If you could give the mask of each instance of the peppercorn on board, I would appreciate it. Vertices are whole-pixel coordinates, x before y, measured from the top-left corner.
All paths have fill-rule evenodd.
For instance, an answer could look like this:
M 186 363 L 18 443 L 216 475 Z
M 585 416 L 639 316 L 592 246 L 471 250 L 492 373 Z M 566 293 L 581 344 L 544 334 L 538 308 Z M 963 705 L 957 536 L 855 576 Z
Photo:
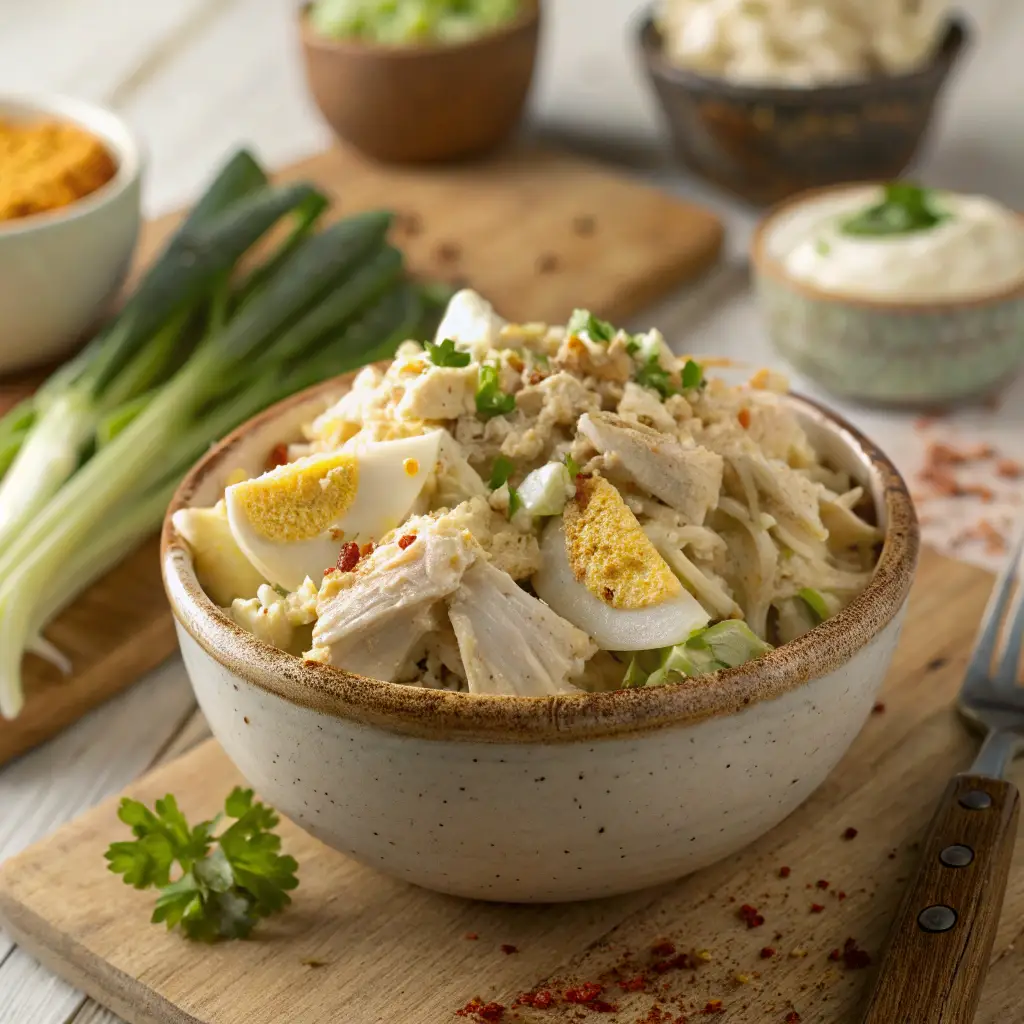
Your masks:
M 288 822 L 281 823 L 285 851 L 298 859 L 300 883 L 291 908 L 260 925 L 253 940 L 203 947 L 148 922 L 154 895 L 133 890 L 105 870 L 103 850 L 128 832 L 116 816 L 117 799 L 108 801 L 0 868 L 0 919 L 16 940 L 57 972 L 134 1024 L 318 1024 L 330 1020 L 356 1024 L 453 1024 L 494 1020 L 506 1024 L 598 1019 L 620 1024 L 694 1024 L 708 1017 L 732 1024 L 853 1024 L 871 984 L 892 914 L 916 861 L 916 847 L 948 777 L 967 766 L 977 746 L 951 710 L 992 580 L 985 572 L 925 550 L 900 648 L 874 714 L 837 770 L 803 807 L 746 851 L 675 884 L 603 901 L 542 907 L 485 904 L 440 896 L 388 878 L 324 847 Z M 211 815 L 239 776 L 213 740 L 129 787 L 128 794 L 148 803 L 171 791 L 189 818 Z M 1024 1019 L 1019 925 L 1024 906 L 1024 844 L 1018 844 L 978 1021 L 997 1024 Z
M 488 297 L 502 313 L 519 319 L 559 322 L 580 304 L 618 321 L 630 316 L 708 268 L 718 258 L 723 227 L 712 213 L 605 171 L 593 163 L 563 153 L 523 147 L 486 162 L 441 169 L 394 169 L 371 164 L 338 148 L 284 169 L 275 181 L 309 180 L 333 195 L 334 205 L 327 219 L 381 206 L 397 212 L 393 241 L 403 249 L 413 273 L 426 278 L 468 283 Z M 26 704 L 20 716 L 11 722 L 0 718 L 0 765 L 45 740 L 141 677 L 175 651 L 175 639 L 160 580 L 156 540 L 147 542 L 92 588 L 47 630 L 47 635 L 73 662 L 71 676 L 31 655 L 25 665 Z M 181 218 L 175 214 L 148 225 L 140 244 L 138 267 L 147 266 Z M 45 377 L 45 372 L 0 385 L 0 413 L 14 405 Z

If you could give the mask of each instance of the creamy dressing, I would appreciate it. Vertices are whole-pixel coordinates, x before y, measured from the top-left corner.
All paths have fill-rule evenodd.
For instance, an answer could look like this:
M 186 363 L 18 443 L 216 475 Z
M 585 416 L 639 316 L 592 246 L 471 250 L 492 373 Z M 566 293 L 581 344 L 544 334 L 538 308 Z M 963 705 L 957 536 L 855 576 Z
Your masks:
M 767 231 L 764 243 L 767 256 L 779 262 L 790 277 L 834 294 L 873 299 L 929 302 L 977 298 L 1002 292 L 1024 281 L 1024 219 L 987 197 L 935 192 L 934 207 L 949 215 L 934 227 L 905 234 L 869 237 L 844 234 L 840 227 L 849 217 L 882 200 L 881 191 L 876 185 L 833 192 L 799 203 L 777 216 Z

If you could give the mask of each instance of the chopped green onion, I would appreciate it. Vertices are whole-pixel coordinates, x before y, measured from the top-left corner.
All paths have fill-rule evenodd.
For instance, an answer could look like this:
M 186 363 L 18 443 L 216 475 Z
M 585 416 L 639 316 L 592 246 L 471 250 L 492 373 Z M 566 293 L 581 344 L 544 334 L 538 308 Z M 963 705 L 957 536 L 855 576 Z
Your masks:
M 818 591 L 812 588 L 804 588 L 799 591 L 797 596 L 802 600 L 809 609 L 816 620 L 816 625 L 830 618 L 830 612 L 827 604 L 822 594 Z
M 471 360 L 470 353 L 458 351 L 455 347 L 455 342 L 449 337 L 436 344 L 428 341 L 425 347 L 430 362 L 439 367 L 453 367 L 460 368 L 468 366 Z
M 634 377 L 635 382 L 644 387 L 657 391 L 664 400 L 679 392 L 673 384 L 670 373 L 661 366 L 658 355 L 654 354 L 636 370 Z
M 508 510 L 507 514 L 510 521 L 522 507 L 522 501 L 518 490 L 509 486 L 508 489 L 509 497 Z
M 571 480 L 575 480 L 581 471 L 581 467 L 573 457 L 571 453 L 565 453 L 563 460 Z
M 703 370 L 700 364 L 689 358 L 683 368 L 681 376 L 683 390 L 690 390 L 700 388 L 704 382 Z
M 507 482 L 515 468 L 514 464 L 511 459 L 504 456 L 499 456 L 493 464 L 489 482 L 489 485 L 492 490 L 497 490 Z
M 509 414 L 515 409 L 516 403 L 514 394 L 507 394 L 502 391 L 500 385 L 500 377 L 498 367 L 492 364 L 486 364 L 480 367 L 478 387 L 476 394 L 476 407 L 479 414 L 486 418 Z
M 593 315 L 588 309 L 575 309 L 569 319 L 566 330 L 569 335 L 585 336 L 591 341 L 597 343 L 608 343 L 612 341 L 618 331 L 612 324 Z

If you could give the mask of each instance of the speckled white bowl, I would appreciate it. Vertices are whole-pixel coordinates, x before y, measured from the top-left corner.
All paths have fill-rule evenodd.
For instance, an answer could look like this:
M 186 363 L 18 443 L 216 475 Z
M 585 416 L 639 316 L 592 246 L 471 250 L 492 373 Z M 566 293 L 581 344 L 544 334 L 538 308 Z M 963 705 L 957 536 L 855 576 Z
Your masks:
M 218 740 L 246 778 L 269 802 L 326 844 L 392 875 L 438 891 L 487 900 L 538 902 L 574 900 L 616 894 L 677 878 L 735 852 L 781 821 L 821 784 L 864 724 L 896 646 L 918 552 L 917 523 L 906 487 L 891 463 L 858 433 L 807 401 L 791 398 L 815 444 L 868 485 L 885 529 L 885 542 L 873 583 L 847 609 L 810 633 L 751 664 L 677 685 L 600 694 L 535 698 L 473 696 L 394 685 L 297 659 L 258 641 L 219 612 L 198 586 L 187 550 L 170 522 L 177 507 L 213 504 L 235 467 L 258 473 L 272 445 L 288 438 L 350 384 L 345 377 L 276 406 L 240 429 L 204 458 L 183 482 L 164 524 L 162 555 L 165 584 L 176 619 L 181 649 L 197 698 Z
M 140 230 L 143 156 L 139 145 L 125 122 L 104 108 L 76 99 L 58 96 L 0 98 L 0 119 L 21 120 L 51 119 L 72 122 L 101 139 L 117 163 L 117 174 L 99 189 L 62 209 L 0 223 L 0 371 L 5 372 L 47 362 L 71 350 L 100 316 L 125 280 Z

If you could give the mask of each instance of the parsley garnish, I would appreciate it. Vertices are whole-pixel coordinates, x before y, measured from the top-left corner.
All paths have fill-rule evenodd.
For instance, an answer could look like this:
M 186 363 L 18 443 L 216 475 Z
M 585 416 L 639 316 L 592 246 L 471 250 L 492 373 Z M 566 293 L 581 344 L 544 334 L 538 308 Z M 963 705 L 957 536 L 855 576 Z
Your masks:
M 514 410 L 516 403 L 514 395 L 505 393 L 500 389 L 499 371 L 497 366 L 490 364 L 480 366 L 478 386 L 476 394 L 476 407 L 479 414 L 485 418 L 489 418 L 499 415 L 507 415 Z
M 155 813 L 138 801 L 123 798 L 117 816 L 131 828 L 136 840 L 113 843 L 105 853 L 109 870 L 122 875 L 125 883 L 140 889 L 155 887 L 159 891 L 151 922 L 166 922 L 168 930 L 180 925 L 188 938 L 211 942 L 221 938 L 246 938 L 261 918 L 279 911 L 291 902 L 287 892 L 298 885 L 296 860 L 280 854 L 281 839 L 271 831 L 280 821 L 274 809 L 253 801 L 253 792 L 236 787 L 226 799 L 224 813 L 191 829 L 171 794 L 154 803 Z M 236 820 L 218 835 L 213 834 L 224 817 Z M 176 862 L 180 873 L 172 883 L 171 874 Z
M 846 235 L 873 237 L 900 235 L 929 229 L 948 218 L 948 214 L 934 208 L 932 191 L 907 182 L 896 182 L 885 185 L 882 202 L 865 209 L 844 221 L 839 228 Z
M 514 464 L 511 460 L 504 456 L 499 456 L 493 464 L 489 482 L 489 485 L 492 490 L 497 490 L 507 482 L 514 469 Z
M 586 309 L 575 309 L 569 319 L 566 330 L 569 335 L 586 335 L 592 342 L 611 343 L 618 330 L 609 322 L 599 319 Z
M 436 366 L 443 367 L 466 367 L 471 361 L 470 353 L 458 351 L 452 339 L 446 338 L 437 344 L 427 341 L 426 350 L 429 360 Z
M 684 364 L 681 374 L 681 388 L 676 387 L 669 372 L 660 365 L 658 353 L 654 353 L 635 372 L 634 380 L 642 386 L 650 388 L 658 392 L 664 400 L 676 394 L 702 387 L 704 382 L 702 366 L 690 358 Z
M 571 480 L 575 480 L 581 471 L 581 467 L 576 461 L 570 453 L 566 453 L 563 460 Z
M 822 256 L 826 256 L 830 254 L 831 250 L 830 244 L 824 239 L 818 239 L 815 244 L 815 249 L 818 254 Z

